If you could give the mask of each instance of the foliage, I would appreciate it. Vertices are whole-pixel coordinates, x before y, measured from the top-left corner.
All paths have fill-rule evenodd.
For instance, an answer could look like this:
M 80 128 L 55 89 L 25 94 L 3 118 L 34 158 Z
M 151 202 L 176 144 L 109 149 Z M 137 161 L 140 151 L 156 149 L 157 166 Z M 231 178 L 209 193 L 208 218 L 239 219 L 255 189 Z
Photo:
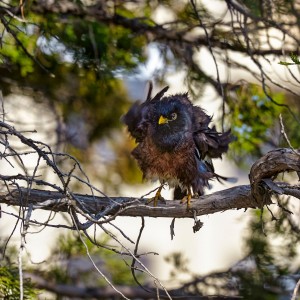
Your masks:
M 284 111 L 284 107 L 280 106 L 285 100 L 284 94 L 280 93 L 274 93 L 270 92 L 270 96 L 266 96 L 262 88 L 258 85 L 249 83 L 244 85 L 237 89 L 235 91 L 228 102 L 228 115 L 229 123 L 232 124 L 232 129 L 233 133 L 236 137 L 236 141 L 232 144 L 230 156 L 240 165 L 245 164 L 249 165 L 253 158 L 261 157 L 264 152 L 264 148 L 269 142 L 273 147 L 274 138 L 274 131 L 275 125 L 279 123 L 279 115 Z M 245 161 L 245 156 L 248 156 L 248 161 Z M 280 103 L 277 105 L 273 102 Z
M 278 63 L 285 66 L 296 65 L 300 65 L 300 61 L 297 55 L 292 53 L 291 52 L 290 57 L 293 62 L 292 63 L 288 62 L 281 61 Z
M 19 270 L 17 266 L 12 262 L 13 258 L 17 256 L 18 252 L 16 248 L 10 245 L 6 250 L 4 255 L 4 250 L 6 247 L 5 243 L 1 240 L 0 249 L 1 260 L 0 265 L 0 299 L 15 300 L 19 300 L 21 294 L 20 287 Z M 34 286 L 29 279 L 23 278 L 23 300 L 30 299 L 35 299 L 39 292 Z
M 14 267 L 2 266 L 0 266 L 0 298 L 2 299 L 13 300 L 19 300 L 20 298 L 20 288 L 19 273 L 18 268 Z M 23 299 L 33 299 L 37 296 L 37 292 L 34 288 L 30 281 L 30 280 L 25 279 L 25 281 L 23 284 Z

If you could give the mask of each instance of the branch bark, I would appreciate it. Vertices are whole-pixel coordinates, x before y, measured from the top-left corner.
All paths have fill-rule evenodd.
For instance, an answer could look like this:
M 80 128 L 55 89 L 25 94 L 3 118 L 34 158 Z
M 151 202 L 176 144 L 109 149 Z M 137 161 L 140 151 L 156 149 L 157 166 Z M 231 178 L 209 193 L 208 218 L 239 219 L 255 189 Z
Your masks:
M 8 205 L 19 206 L 26 206 L 33 204 L 33 209 L 40 209 L 51 210 L 57 212 L 65 212 L 69 211 L 70 207 L 78 208 L 83 211 L 89 214 L 97 214 L 106 211 L 105 215 L 113 215 L 128 216 L 169 217 L 173 218 L 194 217 L 194 209 L 198 216 L 203 215 L 210 214 L 231 209 L 253 208 L 258 206 L 251 194 L 251 190 L 249 185 L 242 185 L 201 197 L 198 199 L 193 199 L 190 212 L 186 210 L 186 205 L 182 205 L 179 200 L 171 201 L 167 200 L 165 204 L 160 203 L 155 207 L 146 204 L 147 199 L 141 199 L 130 197 L 100 197 L 78 194 L 73 195 L 76 201 L 72 200 L 62 193 L 51 191 L 35 190 L 37 189 L 29 190 L 25 188 L 12 190 L 10 193 L 4 192 L 0 192 L 0 203 L 4 203 Z M 24 195 L 29 194 L 28 200 L 25 204 L 20 201 L 20 192 Z
M 77 212 L 89 215 L 97 215 L 99 219 L 105 216 L 130 216 L 134 217 L 139 216 L 176 218 L 192 217 L 196 214 L 198 216 L 234 209 L 260 208 L 266 205 L 272 204 L 271 198 L 272 194 L 291 195 L 300 199 L 300 186 L 273 182 L 279 173 L 293 171 L 300 172 L 300 152 L 290 149 L 283 148 L 270 151 L 253 165 L 250 172 L 250 185 L 241 185 L 203 196 L 197 199 L 192 199 L 191 209 L 187 211 L 186 206 L 181 204 L 179 200 L 169 201 L 165 203 L 159 203 L 157 207 L 146 205 L 147 199 L 142 199 L 131 197 L 98 197 L 89 195 L 64 193 L 55 191 L 51 191 L 23 188 L 0 192 L 0 203 L 16 206 L 26 206 L 33 205 L 33 209 L 38 209 L 51 210 L 57 212 L 67 212 L 72 208 Z M 26 196 L 26 202 L 22 201 Z
M 271 203 L 271 197 L 272 193 L 283 194 L 291 195 L 289 191 L 287 185 L 284 190 L 279 186 L 274 183 L 274 179 L 281 173 L 295 171 L 300 179 L 300 152 L 293 149 L 282 148 L 270 151 L 260 159 L 254 163 L 250 171 L 249 177 L 251 186 L 251 195 L 262 205 Z M 296 186 L 292 189 L 296 192 L 295 197 L 299 198 L 299 195 L 297 191 L 299 191 L 299 187 Z

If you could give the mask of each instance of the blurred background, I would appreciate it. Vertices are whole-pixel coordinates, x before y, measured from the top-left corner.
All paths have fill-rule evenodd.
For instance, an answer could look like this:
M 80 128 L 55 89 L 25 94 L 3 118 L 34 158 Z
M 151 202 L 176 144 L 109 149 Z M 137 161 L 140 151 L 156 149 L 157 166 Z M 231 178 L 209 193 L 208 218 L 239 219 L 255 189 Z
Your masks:
M 208 0 L 198 1 L 44 1 L 0 1 L 1 20 L 0 53 L 0 83 L 3 119 L 28 137 L 49 145 L 54 153 L 67 153 L 77 159 L 92 185 L 108 196 L 141 197 L 157 187 L 159 183 L 143 182 L 141 172 L 130 154 L 135 145 L 119 119 L 135 101 L 146 99 L 150 79 L 154 84 L 153 95 L 169 84 L 168 94 L 188 92 L 192 101 L 207 111 L 219 131 L 231 129 L 236 138 L 223 160 L 214 160 L 214 166 L 218 174 L 239 179 L 234 185 L 249 184 L 248 175 L 253 163 L 271 149 L 289 146 L 282 134 L 279 118 L 281 114 L 286 133 L 292 146 L 297 149 L 300 137 L 299 122 L 299 41 L 300 4 L 294 0 L 255 1 Z M 276 198 L 269 210 L 234 210 L 201 217 L 204 227 L 198 232 L 193 234 L 194 219 L 175 219 L 175 237 L 171 241 L 170 228 L 172 219 L 146 218 L 138 252 L 150 252 L 141 259 L 155 276 L 169 289 L 178 289 L 195 296 L 216 294 L 249 299 L 289 299 L 299 277 L 299 255 L 300 209 L 299 200 L 291 197 Z M 72 221 L 67 213 L 57 213 L 35 210 L 30 218 L 37 223 L 31 224 L 26 235 L 25 251 L 22 256 L 25 271 L 55 285 L 62 284 L 70 286 L 105 286 L 105 282 L 87 258 L 86 250 L 76 231 L 54 227 L 47 224 L 71 225 Z M 88 248 L 99 268 L 116 285 L 132 287 L 137 285 L 130 271 L 130 260 L 120 254 L 125 246 L 133 249 L 141 227 L 141 218 L 118 217 L 104 229 L 96 227 L 91 230 L 102 247 L 97 247 L 87 240 Z M 18 222 L 20 209 L 1 204 L 2 214 L 0 219 L 2 260 L 0 264 L 0 294 L 6 294 L 4 278 L 10 278 L 14 293 L 19 299 L 20 291 L 16 277 L 22 237 L 22 222 Z M 57 177 L 35 153 L 26 153 L 18 163 L 2 158 L 0 162 L 1 175 L 32 174 L 54 184 L 59 184 Z M 47 287 L 45 283 L 32 287 L 29 283 L 24 297 L 30 299 L 67 299 L 72 298 Z M 91 190 L 79 180 L 71 180 L 70 185 L 74 193 L 89 194 Z M 73 168 L 72 161 L 58 158 L 57 165 L 68 174 Z M 229 183 L 212 182 L 207 194 L 231 187 Z M 153 279 L 146 274 L 137 272 L 139 282 L 145 286 L 153 286 Z M 297 178 L 290 173 L 279 179 L 297 185 Z M 9 145 L 25 154 L 26 149 L 16 140 L 12 140 Z M 163 189 L 163 197 L 172 200 L 172 190 Z M 84 177 L 80 169 L 75 169 L 74 174 L 80 178 Z M 6 150 L 5 138 L 0 145 L 3 154 Z M 123 243 L 117 244 L 111 234 L 118 237 Z

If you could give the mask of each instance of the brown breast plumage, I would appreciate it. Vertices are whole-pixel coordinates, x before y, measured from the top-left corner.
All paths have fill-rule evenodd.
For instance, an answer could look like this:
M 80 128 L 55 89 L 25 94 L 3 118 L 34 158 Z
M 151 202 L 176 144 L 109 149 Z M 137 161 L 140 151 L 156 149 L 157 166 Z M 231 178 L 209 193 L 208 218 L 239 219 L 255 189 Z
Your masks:
M 139 143 L 132 153 L 139 165 L 144 175 L 144 179 L 159 180 L 162 182 L 166 182 L 171 186 L 179 185 L 184 188 L 191 184 L 194 178 L 198 175 L 195 158 L 194 149 L 195 146 L 192 138 L 188 139 L 182 144 L 171 151 L 162 151 L 152 142 L 151 137 L 146 137 L 143 142 Z

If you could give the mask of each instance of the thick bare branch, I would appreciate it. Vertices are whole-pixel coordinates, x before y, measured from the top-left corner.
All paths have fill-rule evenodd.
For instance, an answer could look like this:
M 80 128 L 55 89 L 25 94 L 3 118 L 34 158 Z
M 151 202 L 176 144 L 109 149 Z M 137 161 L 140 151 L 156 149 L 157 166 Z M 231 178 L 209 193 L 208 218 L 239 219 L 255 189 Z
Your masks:
M 164 204 L 160 203 L 157 207 L 153 207 L 146 204 L 147 199 L 142 199 L 131 197 L 97 197 L 93 195 L 72 194 L 63 192 L 51 191 L 23 188 L 0 192 L 0 203 L 17 206 L 32 205 L 34 209 L 40 209 L 51 210 L 57 212 L 66 212 L 73 208 L 76 212 L 85 216 L 92 223 L 102 223 L 112 219 L 118 216 L 139 216 L 176 218 L 191 217 L 204 215 L 232 209 L 263 207 L 265 205 L 271 204 L 271 196 L 273 193 L 291 195 L 300 199 L 300 187 L 290 185 L 283 183 L 275 183 L 273 181 L 279 173 L 290 171 L 300 172 L 300 159 L 299 152 L 289 149 L 284 148 L 282 149 L 272 150 L 256 162 L 251 169 L 249 177 L 251 185 L 243 185 L 234 187 L 208 195 L 203 196 L 198 199 L 193 199 L 192 203 L 191 210 L 187 211 L 185 206 L 181 205 L 179 201 L 167 201 Z M 25 203 L 21 202 L 21 195 L 26 195 L 29 200 Z M 104 221 L 97 221 L 106 216 L 111 216 Z M 96 218 L 91 216 L 96 214 Z
M 160 217 L 177 218 L 190 217 L 194 217 L 194 210 L 198 216 L 211 214 L 232 209 L 251 208 L 261 207 L 253 196 L 249 185 L 242 185 L 217 192 L 209 195 L 203 196 L 198 199 L 193 199 L 190 211 L 187 211 L 185 206 L 178 201 L 168 201 L 164 204 L 158 204 L 157 208 L 145 204 L 148 199 L 142 199 L 126 197 L 112 197 L 108 198 L 77 194 L 74 194 L 78 201 L 72 201 L 61 193 L 52 191 L 34 190 L 29 191 L 25 188 L 21 189 L 22 193 L 26 194 L 30 191 L 30 195 L 27 205 L 33 204 L 34 209 L 41 209 L 50 210 L 58 212 L 65 212 L 69 211 L 70 207 L 77 207 L 81 210 L 80 203 L 84 203 L 84 209 L 87 214 L 97 214 L 102 211 L 107 211 L 106 215 L 115 216 L 137 216 Z M 5 192 L 0 192 L 0 203 L 17 206 L 25 204 L 20 202 L 20 190 L 16 189 L 9 193 Z M 292 195 L 300 199 L 300 187 L 287 186 L 280 183 L 282 194 Z M 111 200 L 114 201 L 113 205 Z
M 32 190 L 30 191 L 22 187 L 21 192 L 25 195 L 30 194 L 27 204 L 33 204 L 35 209 L 41 209 L 50 210 L 58 212 L 67 212 L 72 205 L 82 210 L 79 203 L 83 203 L 85 212 L 89 214 L 97 214 L 102 211 L 107 211 L 107 215 L 134 216 L 163 217 L 170 217 L 174 218 L 187 217 L 193 217 L 193 211 L 186 211 L 186 206 L 181 204 L 180 201 L 168 201 L 164 204 L 159 203 L 157 207 L 146 205 L 147 199 L 142 199 L 126 197 L 112 197 L 108 198 L 77 194 L 74 194 L 77 201 L 72 201 L 63 194 L 54 191 Z M 191 210 L 196 210 L 198 215 L 204 215 L 231 209 L 249 208 L 258 206 L 251 194 L 250 186 L 245 185 L 232 188 L 201 197 L 192 201 Z M 5 203 L 9 205 L 25 205 L 20 202 L 20 190 L 16 189 L 9 193 L 5 192 L 0 192 L 0 203 Z M 111 200 L 115 201 L 112 204 Z
M 273 181 L 277 176 L 280 173 L 293 171 L 300 172 L 300 152 L 292 149 L 280 148 L 269 152 L 253 164 L 252 168 L 251 168 L 249 177 L 252 191 L 252 196 L 259 201 L 262 201 L 261 204 L 262 205 L 270 203 L 270 198 L 271 194 L 266 192 L 266 185 L 269 190 L 275 192 L 279 194 L 289 194 L 288 190 L 285 191 L 278 186 Z M 295 189 L 299 191 L 299 187 Z

